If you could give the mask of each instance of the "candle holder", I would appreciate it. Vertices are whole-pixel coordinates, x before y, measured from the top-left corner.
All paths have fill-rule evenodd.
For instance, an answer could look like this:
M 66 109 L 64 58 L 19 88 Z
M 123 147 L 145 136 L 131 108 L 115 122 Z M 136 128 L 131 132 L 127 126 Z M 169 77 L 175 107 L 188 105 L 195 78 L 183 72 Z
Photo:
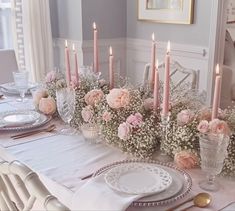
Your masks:
M 170 119 L 170 112 L 169 112 L 166 114 L 161 113 L 161 120 L 162 134 L 160 146 L 160 153 L 158 154 L 157 159 L 158 160 L 162 162 L 169 162 L 173 160 L 166 154 L 166 153 L 164 149 L 165 145 L 167 144 L 168 136 L 167 137 L 169 125 Z

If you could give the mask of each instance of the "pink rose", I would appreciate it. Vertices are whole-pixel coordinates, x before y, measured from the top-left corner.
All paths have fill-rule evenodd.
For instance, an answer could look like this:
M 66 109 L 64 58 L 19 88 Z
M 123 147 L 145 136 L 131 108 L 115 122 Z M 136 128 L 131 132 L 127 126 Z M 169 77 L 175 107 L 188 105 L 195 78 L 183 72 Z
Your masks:
M 209 130 L 209 122 L 206 120 L 202 120 L 199 124 L 197 128 L 200 133 L 204 133 L 203 134 L 208 132 Z
M 55 72 L 57 71 L 51 71 L 49 72 L 48 72 L 45 79 L 47 83 L 50 83 L 56 80 L 57 73 Z
M 49 97 L 47 98 L 41 98 L 40 102 L 39 103 L 39 110 L 43 113 L 47 115 L 53 115 L 51 114 L 55 113 L 56 109 L 56 104 L 53 98 Z
M 202 108 L 199 112 L 198 117 L 199 121 L 204 120 L 210 121 L 211 119 L 211 109 L 210 109 L 206 107 Z
M 94 112 L 92 108 L 93 107 L 89 105 L 87 106 L 86 107 L 82 109 L 81 113 L 82 117 L 85 122 L 91 122 L 92 118 L 93 118 Z
M 106 99 L 109 106 L 114 109 L 124 108 L 129 105 L 130 101 L 130 94 L 128 90 L 126 89 L 112 89 L 108 95 L 107 95 Z
M 224 121 L 217 119 L 213 119 L 209 124 L 210 131 L 212 134 L 216 134 L 220 135 L 218 134 L 226 135 L 230 135 L 230 130 L 228 124 Z
M 130 125 L 131 124 L 129 124 L 125 122 L 121 124 L 120 124 L 118 128 L 118 137 L 123 140 L 127 140 L 129 137 L 132 131 L 132 129 Z
M 94 105 L 99 103 L 103 98 L 104 96 L 104 92 L 103 94 L 102 90 L 101 90 L 96 89 L 92 90 L 85 95 L 85 101 L 87 105 L 89 105 L 94 106 Z
M 187 110 L 183 110 L 179 113 L 178 113 L 177 117 L 177 121 L 178 125 L 183 126 L 191 122 L 192 122 L 192 121 L 194 117 L 194 113 L 190 110 L 189 109 Z
M 101 87 L 105 85 L 106 84 L 106 80 L 104 79 L 100 79 L 99 82 L 99 86 Z
M 154 103 L 154 99 L 152 98 L 148 98 L 146 99 L 145 99 L 143 104 L 144 108 L 146 111 L 153 110 Z
M 174 159 L 174 161 L 179 168 L 186 169 L 190 169 L 196 167 L 198 165 L 199 161 L 198 157 L 193 153 L 191 152 L 186 151 L 182 151 L 180 152 L 175 154 Z
M 102 116 L 102 118 L 105 122 L 109 122 L 112 118 L 112 114 L 110 112 L 106 111 L 105 111 Z
M 134 114 L 136 115 L 130 115 L 127 119 L 127 123 L 128 123 L 135 128 L 138 127 L 140 127 L 143 122 L 143 118 L 141 114 L 139 113 Z
M 38 108 L 40 100 L 43 98 L 47 98 L 48 97 L 48 93 L 47 90 L 43 89 L 39 89 L 41 90 L 38 90 L 33 93 L 33 102 L 36 108 Z

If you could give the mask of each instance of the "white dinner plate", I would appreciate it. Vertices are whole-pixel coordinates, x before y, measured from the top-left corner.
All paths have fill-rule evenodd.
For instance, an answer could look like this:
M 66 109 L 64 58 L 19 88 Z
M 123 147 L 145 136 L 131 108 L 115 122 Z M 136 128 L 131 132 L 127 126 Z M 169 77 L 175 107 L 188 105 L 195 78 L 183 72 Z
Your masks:
M 155 194 L 161 192 L 165 190 L 170 186 L 172 182 L 172 178 L 168 172 L 163 169 L 156 166 L 146 164 L 134 163 L 127 163 L 129 164 L 124 164 L 113 168 L 106 173 L 105 178 L 106 183 L 113 189 L 117 191 L 129 194 Z
M 94 173 L 93 178 L 102 174 L 105 178 L 105 174 L 111 169 L 117 166 L 133 163 L 149 165 L 155 166 L 161 168 L 162 168 L 170 174 L 172 178 L 172 184 L 166 190 L 159 193 L 148 195 L 132 203 L 132 206 L 139 207 L 150 207 L 169 204 L 174 202 L 185 197 L 190 191 L 192 186 L 192 180 L 188 173 L 181 169 L 180 169 L 173 165 L 169 163 L 162 163 L 157 161 L 143 160 L 126 160 L 122 161 L 119 161 L 108 165 L 103 167 Z
M 39 113 L 35 111 L 25 111 L 21 110 L 23 111 L 14 111 L 4 112 L 0 113 L 0 131 L 21 131 L 35 128 L 40 127 L 44 125 L 49 122 L 52 118 L 51 116 L 47 116 L 41 113 Z M 7 119 L 7 124 L 3 119 L 5 118 L 6 121 Z M 20 120 L 21 118 L 22 122 Z
M 15 126 L 20 126 L 22 125 L 34 123 L 40 117 L 40 113 L 36 112 L 37 111 L 27 110 L 18 110 L 20 111 L 15 110 L 17 111 L 9 111 L 0 113 L 0 127 Z

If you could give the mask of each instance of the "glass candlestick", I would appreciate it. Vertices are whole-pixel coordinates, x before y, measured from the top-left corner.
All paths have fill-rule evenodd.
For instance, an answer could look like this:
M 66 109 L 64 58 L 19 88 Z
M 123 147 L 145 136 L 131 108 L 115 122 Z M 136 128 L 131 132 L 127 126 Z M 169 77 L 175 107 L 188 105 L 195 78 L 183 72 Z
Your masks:
M 170 114 L 169 112 L 166 114 L 161 113 L 161 122 L 162 134 L 160 146 L 160 152 L 157 157 L 157 161 L 158 160 L 162 162 L 170 162 L 172 160 L 166 153 L 164 149 L 164 147 L 167 142 L 168 136 L 167 137 L 169 125 L 170 119 Z

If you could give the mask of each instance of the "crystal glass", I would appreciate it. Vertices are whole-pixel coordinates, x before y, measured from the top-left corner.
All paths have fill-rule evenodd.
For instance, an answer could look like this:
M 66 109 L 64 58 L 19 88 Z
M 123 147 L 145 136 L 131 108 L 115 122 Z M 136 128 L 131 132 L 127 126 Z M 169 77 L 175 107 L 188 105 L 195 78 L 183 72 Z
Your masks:
M 227 156 L 227 148 L 229 144 L 229 136 L 222 135 L 218 135 L 209 134 L 205 135 L 201 135 L 199 138 L 200 145 L 201 167 L 203 171 L 207 173 L 207 179 L 204 180 L 199 183 L 199 185 L 202 189 L 210 191 L 216 191 L 219 189 L 219 185 L 215 181 L 215 176 L 219 174 L 222 170 L 224 163 L 224 161 Z
M 162 113 L 161 114 L 161 120 L 162 134 L 160 146 L 160 152 L 157 156 L 157 160 L 161 162 L 169 162 L 173 160 L 168 156 L 164 150 L 164 145 L 166 144 L 168 137 L 167 137 L 169 125 L 170 119 L 170 113 L 169 111 L 167 115 L 166 115 Z
M 97 124 L 91 123 L 86 123 L 81 126 L 81 130 L 84 137 L 86 141 L 87 141 L 91 143 L 98 143 L 100 142 L 99 135 L 99 126 Z
M 62 88 L 57 90 L 56 91 L 56 97 L 57 109 L 60 116 L 62 120 L 66 123 L 67 123 L 67 127 L 64 127 L 61 131 L 61 133 L 66 134 L 75 134 L 76 132 L 77 131 L 69 126 L 69 125 L 74 115 L 75 109 L 75 91 L 74 89 L 66 88 Z
M 13 72 L 14 83 L 17 90 L 19 90 L 20 95 L 21 99 L 17 99 L 17 101 L 21 102 L 25 102 L 26 101 L 25 97 L 25 93 L 27 92 L 29 86 L 28 83 L 28 72 L 26 71 L 22 71 L 20 72 Z

